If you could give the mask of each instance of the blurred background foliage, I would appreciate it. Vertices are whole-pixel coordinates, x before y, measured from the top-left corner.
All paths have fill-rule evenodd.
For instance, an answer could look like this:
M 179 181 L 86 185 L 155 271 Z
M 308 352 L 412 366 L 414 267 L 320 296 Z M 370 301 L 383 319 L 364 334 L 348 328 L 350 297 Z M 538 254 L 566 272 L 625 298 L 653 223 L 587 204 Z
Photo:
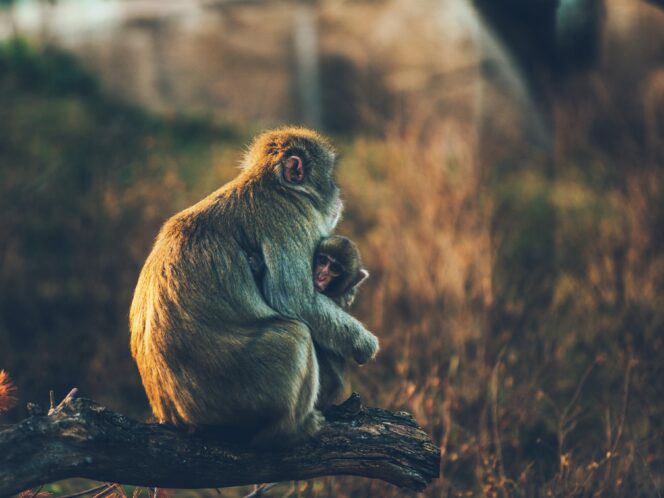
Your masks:
M 61 398 L 74 385 L 85 395 L 136 418 L 148 417 L 147 403 L 128 349 L 127 313 L 137 275 L 163 220 L 234 177 L 243 146 L 257 131 L 286 122 L 308 123 L 331 134 L 343 157 L 339 175 L 347 207 L 339 232 L 356 239 L 372 275 L 353 310 L 383 341 L 378 361 L 353 372 L 352 384 L 370 404 L 411 411 L 442 448 L 441 478 L 426 491 L 425 496 L 660 496 L 664 491 L 664 12 L 657 4 L 630 0 L 504 0 L 253 2 L 68 1 L 54 2 L 3 2 L 0 19 L 0 367 L 13 375 L 21 401 L 46 402 L 50 388 Z M 378 482 L 352 478 L 328 478 L 302 483 L 287 483 L 269 492 L 274 496 L 402 496 L 406 493 Z M 70 480 L 46 488 L 57 494 L 80 489 L 87 484 Z M 27 415 L 19 407 L 2 417 L 7 424 Z M 178 491 L 178 496 L 218 496 L 211 491 Z M 242 496 L 244 489 L 223 490 L 223 496 Z

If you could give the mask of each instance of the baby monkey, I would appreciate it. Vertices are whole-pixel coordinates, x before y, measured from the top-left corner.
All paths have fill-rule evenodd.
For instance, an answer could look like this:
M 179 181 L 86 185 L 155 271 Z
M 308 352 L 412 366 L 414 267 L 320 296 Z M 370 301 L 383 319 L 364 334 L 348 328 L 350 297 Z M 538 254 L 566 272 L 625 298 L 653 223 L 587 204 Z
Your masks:
M 369 277 L 369 272 L 363 267 L 359 251 L 355 243 L 346 237 L 335 235 L 322 239 L 314 255 L 313 276 L 314 287 L 317 291 L 329 297 L 341 307 L 347 309 L 353 302 L 356 296 L 358 287 Z M 259 254 L 252 254 L 248 258 L 253 273 L 260 286 L 265 269 L 264 264 Z
M 313 277 L 316 290 L 328 296 L 343 308 L 347 309 L 355 299 L 359 285 L 365 281 L 369 275 L 368 271 L 362 267 L 362 263 L 359 251 L 355 243 L 346 237 L 334 235 L 324 239 L 320 242 L 315 254 Z
M 347 310 L 354 301 L 359 287 L 369 276 L 369 272 L 363 267 L 359 251 L 355 243 L 346 237 L 335 235 L 322 239 L 315 252 L 313 263 L 313 281 L 315 290 L 327 296 L 343 309 Z M 316 405 L 318 409 L 325 410 L 340 400 L 346 390 L 348 365 L 346 359 L 326 350 L 316 343 L 316 351 L 319 367 L 319 391 Z M 250 254 L 248 259 L 253 274 L 259 287 L 262 287 L 265 268 L 264 262 L 259 254 Z

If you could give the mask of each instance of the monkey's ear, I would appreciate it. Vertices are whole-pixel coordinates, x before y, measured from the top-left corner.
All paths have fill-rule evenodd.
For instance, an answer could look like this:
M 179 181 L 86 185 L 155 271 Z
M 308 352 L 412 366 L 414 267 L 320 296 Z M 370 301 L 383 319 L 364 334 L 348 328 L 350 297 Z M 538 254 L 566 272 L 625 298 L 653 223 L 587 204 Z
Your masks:
M 285 179 L 288 183 L 299 184 L 303 184 L 305 176 L 303 162 L 301 158 L 295 155 L 291 155 L 285 160 L 284 165 L 283 174 Z
M 355 288 L 359 286 L 368 279 L 370 275 L 368 271 L 366 269 L 362 268 L 363 269 L 360 269 L 354 283 L 353 282 L 352 288 Z

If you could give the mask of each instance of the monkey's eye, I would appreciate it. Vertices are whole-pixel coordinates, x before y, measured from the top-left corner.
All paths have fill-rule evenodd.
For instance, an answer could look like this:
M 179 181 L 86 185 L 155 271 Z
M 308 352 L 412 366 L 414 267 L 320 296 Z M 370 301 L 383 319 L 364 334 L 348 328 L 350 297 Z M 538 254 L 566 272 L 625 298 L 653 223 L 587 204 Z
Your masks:
M 343 268 L 338 263 L 332 262 L 330 266 L 330 272 L 334 274 L 336 276 L 340 275 L 343 271 Z
M 316 264 L 320 266 L 324 266 L 325 265 L 330 261 L 328 257 L 325 255 L 321 255 L 323 254 L 319 255 L 318 255 L 316 259 Z

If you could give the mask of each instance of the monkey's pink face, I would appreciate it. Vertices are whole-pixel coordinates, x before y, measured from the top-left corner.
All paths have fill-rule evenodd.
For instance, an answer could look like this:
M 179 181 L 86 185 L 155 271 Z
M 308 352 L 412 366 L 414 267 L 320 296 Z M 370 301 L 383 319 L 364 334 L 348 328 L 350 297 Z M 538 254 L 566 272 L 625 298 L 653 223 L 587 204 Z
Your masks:
M 321 254 L 316 259 L 316 263 L 314 271 L 314 285 L 317 291 L 321 292 L 325 291 L 332 281 L 341 275 L 343 268 L 335 261 L 326 255 Z

